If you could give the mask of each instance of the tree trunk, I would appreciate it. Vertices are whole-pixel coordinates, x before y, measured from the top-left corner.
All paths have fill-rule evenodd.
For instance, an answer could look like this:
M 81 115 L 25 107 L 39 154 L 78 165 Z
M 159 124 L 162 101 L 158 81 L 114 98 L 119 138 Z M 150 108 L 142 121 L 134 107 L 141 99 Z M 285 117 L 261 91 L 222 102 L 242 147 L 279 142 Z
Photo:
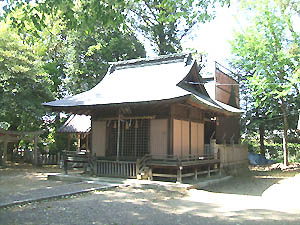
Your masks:
M 260 143 L 260 151 L 261 155 L 265 156 L 265 148 L 264 141 L 265 131 L 264 126 L 261 122 L 259 125 L 259 129 Z
M 285 101 L 281 99 L 282 101 L 281 108 L 283 116 L 283 132 L 284 130 L 283 139 L 283 143 L 284 159 L 284 166 L 287 166 L 288 164 L 288 157 L 287 140 L 288 123 L 287 117 L 286 106 L 286 105 Z

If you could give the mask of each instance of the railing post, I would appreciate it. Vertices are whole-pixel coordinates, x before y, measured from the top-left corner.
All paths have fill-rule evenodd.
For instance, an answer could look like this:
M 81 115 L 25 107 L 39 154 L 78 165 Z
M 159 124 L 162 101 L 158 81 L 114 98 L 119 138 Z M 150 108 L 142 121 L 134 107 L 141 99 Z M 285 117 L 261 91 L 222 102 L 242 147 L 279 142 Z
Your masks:
M 183 167 L 182 166 L 181 159 L 177 157 L 177 166 L 178 164 L 177 171 L 177 183 L 182 183 L 182 173 Z
M 177 183 L 182 183 L 182 168 L 183 170 L 182 166 L 178 166 L 177 171 Z
M 139 173 L 140 163 L 140 159 L 138 158 L 136 162 L 136 175 L 140 174 Z
M 67 157 L 68 159 L 66 152 L 63 157 L 64 159 L 64 171 L 67 176 L 68 173 L 68 162 Z
M 97 175 L 97 163 L 96 153 L 94 154 L 94 158 L 92 154 L 92 157 L 91 161 L 92 163 L 92 173 L 95 175 Z
M 149 180 L 153 181 L 151 180 L 153 180 L 152 168 L 149 168 L 148 179 Z
M 57 154 L 57 159 L 56 164 L 59 165 L 60 163 L 60 158 L 61 160 L 60 153 L 59 151 Z
M 2 166 L 6 166 L 7 156 L 7 149 L 8 143 L 7 139 L 5 139 L 4 144 L 4 148 L 2 154 Z
M 194 179 L 197 180 L 198 178 L 198 169 L 199 168 L 195 167 L 195 172 Z
M 38 154 L 37 145 L 38 139 L 36 135 L 34 137 L 34 161 L 33 161 L 35 166 L 37 166 L 39 162 L 38 159 Z

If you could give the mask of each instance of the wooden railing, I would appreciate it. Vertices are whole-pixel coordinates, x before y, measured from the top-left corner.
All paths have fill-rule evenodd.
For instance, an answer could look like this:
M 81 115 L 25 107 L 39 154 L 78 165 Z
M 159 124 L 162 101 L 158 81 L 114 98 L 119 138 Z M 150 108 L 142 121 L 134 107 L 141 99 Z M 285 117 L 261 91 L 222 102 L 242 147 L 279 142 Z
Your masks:
M 124 177 L 130 178 L 147 179 L 153 179 L 153 176 L 168 177 L 177 177 L 177 181 L 181 182 L 182 177 L 191 176 L 197 177 L 197 175 L 202 173 L 202 171 L 198 171 L 202 164 L 208 167 L 207 173 L 210 174 L 211 170 L 210 165 L 219 164 L 219 155 L 211 155 L 213 154 L 205 155 L 188 155 L 183 157 L 179 156 L 169 155 L 154 155 L 148 154 L 136 160 L 126 160 L 119 161 L 112 159 L 99 158 L 95 156 L 88 154 L 79 154 L 67 152 L 64 156 L 64 165 L 65 171 L 67 174 L 68 166 L 68 162 L 74 162 L 85 163 L 90 168 L 94 175 L 101 176 Z M 167 168 L 166 174 L 160 173 L 153 173 L 152 168 Z M 177 174 L 172 174 L 167 171 L 171 171 L 169 169 L 177 171 Z M 189 172 L 185 172 L 184 168 L 188 168 Z M 192 167 L 194 170 L 190 172 Z
M 83 153 L 79 153 L 72 151 L 63 151 L 63 155 L 64 169 L 66 175 L 68 172 L 68 163 L 70 166 L 70 163 L 81 163 L 87 165 L 84 168 L 86 169 L 89 163 L 89 161 L 90 155 L 84 152 Z
M 215 154 L 193 155 L 180 156 L 168 155 L 149 155 L 149 160 L 148 158 L 147 164 L 151 169 L 150 179 L 153 179 L 153 177 L 158 177 L 175 178 L 178 182 L 182 182 L 182 177 L 194 177 L 196 180 L 199 174 L 207 174 L 209 177 L 211 172 L 220 172 L 220 157 L 219 152 Z M 168 168 L 164 173 L 162 172 L 158 173 L 152 170 L 156 168 Z M 172 169 L 176 171 L 176 174 L 172 173 L 169 169 Z M 214 167 L 217 166 L 217 168 Z
M 142 157 L 143 158 L 137 159 L 137 173 L 142 173 L 144 172 L 146 167 L 148 166 L 150 161 L 151 161 L 152 158 L 150 154 L 147 154 Z
M 136 163 L 135 161 L 120 161 L 100 160 L 96 160 L 95 168 L 94 169 L 94 173 L 99 176 L 106 176 L 123 177 L 136 178 L 137 174 L 137 170 Z
M 143 158 L 137 159 L 136 167 L 137 169 L 137 178 L 140 179 L 150 179 L 150 181 L 153 177 L 152 176 L 152 170 L 150 164 L 151 164 L 152 156 L 149 154 L 147 154 L 142 157 Z
M 56 153 L 58 154 L 41 154 L 40 157 L 40 164 L 45 165 L 59 165 L 61 158 L 61 157 L 60 153 Z
M 216 154 L 212 154 L 194 155 L 187 155 L 183 156 L 171 155 L 149 155 L 151 163 L 158 161 L 158 162 L 165 163 L 181 164 L 197 162 L 207 160 L 219 160 L 220 158 L 219 153 L 214 153 Z

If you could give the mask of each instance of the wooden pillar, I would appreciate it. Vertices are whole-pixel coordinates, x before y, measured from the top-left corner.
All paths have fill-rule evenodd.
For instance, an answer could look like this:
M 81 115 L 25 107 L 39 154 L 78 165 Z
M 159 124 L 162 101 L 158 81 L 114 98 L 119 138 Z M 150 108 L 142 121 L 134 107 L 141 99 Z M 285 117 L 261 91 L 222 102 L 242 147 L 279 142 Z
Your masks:
M 173 116 L 175 112 L 175 107 L 176 106 L 172 105 L 170 107 L 170 116 L 168 120 L 169 124 L 168 125 L 168 140 L 169 138 L 168 147 L 168 155 L 174 155 L 173 143 L 174 139 L 173 141 L 174 132 L 173 134 L 174 130 L 174 116 Z
M 61 155 L 61 153 L 59 152 L 57 153 L 57 157 L 56 164 L 59 165 L 60 165 Z
M 136 124 L 135 125 L 135 137 L 134 135 L 135 141 L 134 148 L 135 156 L 137 156 L 137 130 L 138 128 Z M 138 121 L 137 119 L 135 123 L 138 123 Z
M 89 152 L 89 133 L 87 133 L 86 136 L 86 151 Z
M 136 177 L 138 175 L 140 171 L 139 172 L 140 164 L 140 159 L 137 159 L 136 164 Z
M 80 134 L 81 133 L 77 134 L 77 152 L 79 153 L 81 150 L 81 143 Z
M 124 156 L 124 141 L 125 129 L 124 125 L 125 127 L 125 122 L 124 124 L 122 134 L 122 139 L 121 152 L 120 150 L 119 154 Z
M 71 135 L 69 132 L 67 135 L 67 151 L 70 151 Z
M 191 156 L 192 155 L 191 142 L 191 135 L 192 137 L 191 132 L 192 134 L 191 129 L 191 109 L 188 109 L 188 113 L 189 121 L 188 120 L 189 124 L 189 155 Z M 197 150 L 198 152 L 198 148 L 197 146 Z
M 7 136 L 4 140 L 3 144 L 4 144 L 3 154 L 2 161 L 2 165 L 5 166 L 6 166 L 7 156 L 7 149 L 8 143 Z
M 118 121 L 118 126 L 117 141 L 117 155 L 116 160 L 119 161 L 119 157 L 120 143 L 120 132 L 121 118 L 120 114 L 119 112 Z
M 63 155 L 64 167 L 64 172 L 67 176 L 68 172 L 68 162 L 67 157 L 68 159 L 67 153 Z
M 34 165 L 38 165 L 38 159 L 37 144 L 38 140 L 36 134 L 34 137 L 34 157 L 33 161 Z

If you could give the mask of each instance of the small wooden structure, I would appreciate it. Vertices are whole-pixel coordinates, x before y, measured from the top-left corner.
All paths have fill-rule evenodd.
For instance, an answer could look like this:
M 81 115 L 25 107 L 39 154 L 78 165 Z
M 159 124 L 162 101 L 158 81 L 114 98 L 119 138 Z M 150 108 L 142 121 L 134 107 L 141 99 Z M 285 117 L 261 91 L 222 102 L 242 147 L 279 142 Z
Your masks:
M 90 116 L 72 114 L 67 120 L 62 127 L 61 127 L 56 131 L 59 133 L 65 133 L 68 135 L 67 138 L 67 151 L 70 151 L 70 144 L 72 136 L 72 135 L 76 135 L 77 139 L 77 150 L 78 154 L 82 150 L 88 152 L 90 151 L 89 144 L 89 136 L 91 129 L 91 120 Z
M 15 131 L 11 131 L 5 130 L 0 128 L 0 143 L 3 144 L 3 152 L 1 158 L 2 163 L 0 163 L 4 166 L 6 165 L 7 157 L 7 147 L 9 142 L 16 142 L 22 140 L 30 141 L 34 141 L 34 148 L 33 161 L 34 165 L 38 165 L 38 159 L 37 144 L 39 139 L 39 135 L 43 134 L 45 132 L 43 131 L 23 132 Z
M 208 173 L 220 170 L 220 156 L 217 150 L 205 146 L 216 136 L 223 136 L 216 133 L 216 118 L 239 118 L 241 111 L 237 108 L 223 103 L 210 97 L 204 85 L 205 81 L 199 74 L 200 68 L 190 54 L 175 54 L 147 59 L 141 59 L 125 61 L 112 64 L 107 74 L 99 84 L 89 91 L 70 97 L 44 104 L 46 106 L 51 107 L 53 111 L 64 111 L 70 113 L 91 115 L 92 149 L 93 154 L 89 161 L 93 172 L 100 176 L 115 176 L 148 178 L 159 177 L 172 177 L 180 182 L 184 176 L 192 176 L 196 177 L 201 173 Z M 222 124 L 230 129 L 231 123 Z

